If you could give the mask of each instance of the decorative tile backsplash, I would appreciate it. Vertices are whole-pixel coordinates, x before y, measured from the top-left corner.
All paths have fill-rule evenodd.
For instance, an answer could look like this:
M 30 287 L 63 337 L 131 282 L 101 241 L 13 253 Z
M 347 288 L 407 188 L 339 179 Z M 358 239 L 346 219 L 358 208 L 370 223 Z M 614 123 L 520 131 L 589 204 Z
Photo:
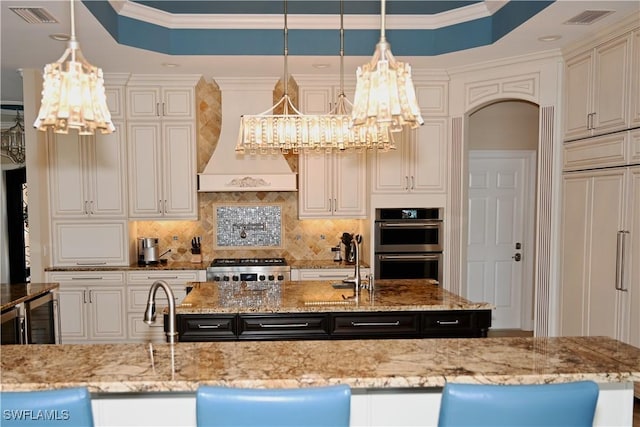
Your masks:
M 278 248 L 282 246 L 282 206 L 219 206 L 215 208 L 216 226 L 216 246 L 221 248 L 236 247 L 271 247 Z

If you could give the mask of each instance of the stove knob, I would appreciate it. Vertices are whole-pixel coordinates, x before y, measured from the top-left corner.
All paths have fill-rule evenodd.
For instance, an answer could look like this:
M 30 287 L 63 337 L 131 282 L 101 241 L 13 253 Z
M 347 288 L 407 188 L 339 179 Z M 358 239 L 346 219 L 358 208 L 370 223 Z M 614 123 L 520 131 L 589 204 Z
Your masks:
M 260 281 L 264 281 L 265 280 L 265 276 L 264 275 L 260 275 L 259 278 Z
M 222 280 L 225 281 L 229 281 L 229 276 L 225 275 L 226 276 L 223 276 Z
M 239 281 L 239 276 L 237 275 L 233 275 L 232 280 L 235 281 Z
M 273 281 L 274 279 L 274 275 L 269 275 L 268 278 L 269 281 Z
M 282 281 L 284 280 L 284 276 L 280 274 L 280 275 L 277 276 L 277 280 Z
M 214 281 L 219 281 L 221 280 L 220 277 L 221 276 L 215 275 L 213 278 Z

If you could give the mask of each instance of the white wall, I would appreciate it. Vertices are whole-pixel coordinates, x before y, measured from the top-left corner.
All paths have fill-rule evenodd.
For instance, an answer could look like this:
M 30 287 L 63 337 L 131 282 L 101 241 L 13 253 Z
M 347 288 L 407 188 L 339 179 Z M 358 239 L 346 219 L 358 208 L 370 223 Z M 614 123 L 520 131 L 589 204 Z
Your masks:
M 491 104 L 472 113 L 469 118 L 469 129 L 473 129 L 469 136 L 469 150 L 537 150 L 538 144 L 538 121 L 539 109 L 537 105 L 522 101 L 505 101 Z

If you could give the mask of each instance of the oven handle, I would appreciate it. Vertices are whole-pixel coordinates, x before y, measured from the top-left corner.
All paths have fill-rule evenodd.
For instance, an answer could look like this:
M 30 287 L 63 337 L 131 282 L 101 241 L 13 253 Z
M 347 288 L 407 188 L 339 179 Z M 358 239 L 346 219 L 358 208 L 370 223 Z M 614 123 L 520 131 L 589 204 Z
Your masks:
M 380 260 L 437 260 L 440 256 L 440 254 L 406 254 L 402 255 L 378 255 Z
M 412 223 L 404 222 L 392 223 L 386 222 L 382 223 L 378 223 L 380 228 L 431 228 L 440 226 L 442 222 L 440 221 L 433 221 L 429 222 Z

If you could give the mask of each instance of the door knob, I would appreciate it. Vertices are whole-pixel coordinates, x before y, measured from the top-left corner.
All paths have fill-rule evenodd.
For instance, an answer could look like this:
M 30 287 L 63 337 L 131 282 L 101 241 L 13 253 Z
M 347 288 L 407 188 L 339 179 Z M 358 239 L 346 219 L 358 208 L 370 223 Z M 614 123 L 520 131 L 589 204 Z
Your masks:
M 520 253 L 516 253 L 512 258 L 517 262 L 521 261 L 522 257 Z

